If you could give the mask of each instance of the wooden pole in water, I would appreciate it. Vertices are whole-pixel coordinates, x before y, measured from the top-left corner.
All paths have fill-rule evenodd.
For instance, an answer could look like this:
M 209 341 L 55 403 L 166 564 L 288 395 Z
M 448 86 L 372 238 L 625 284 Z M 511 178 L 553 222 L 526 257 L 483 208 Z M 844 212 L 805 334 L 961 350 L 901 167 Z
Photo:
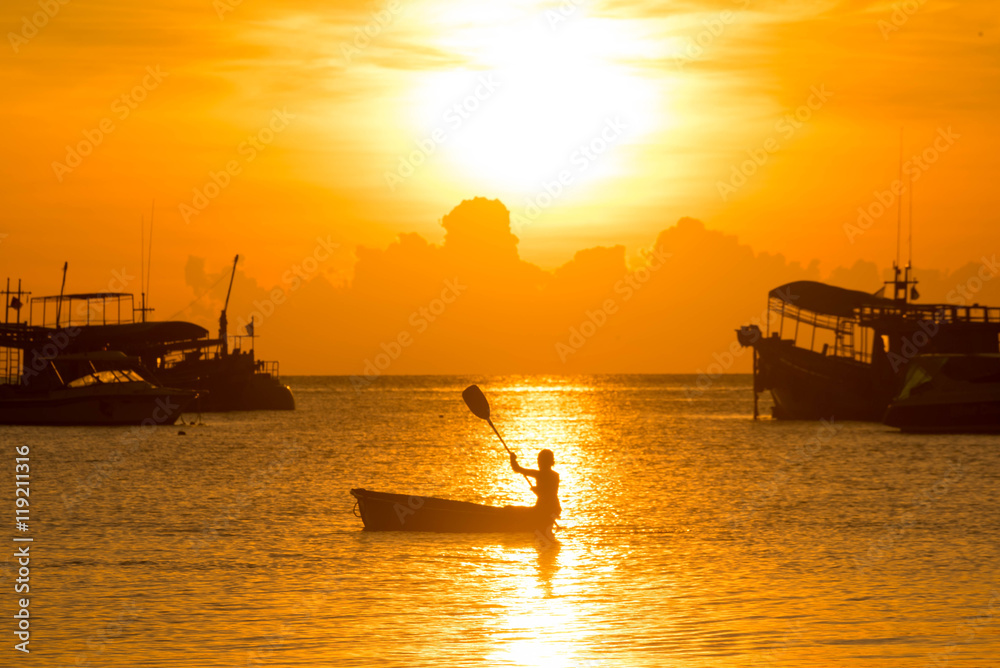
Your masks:
M 753 419 L 758 420 L 758 392 L 757 373 L 758 375 L 757 366 L 757 352 L 756 347 L 753 347 L 753 354 L 752 358 L 753 368 L 753 388 L 754 398 Z

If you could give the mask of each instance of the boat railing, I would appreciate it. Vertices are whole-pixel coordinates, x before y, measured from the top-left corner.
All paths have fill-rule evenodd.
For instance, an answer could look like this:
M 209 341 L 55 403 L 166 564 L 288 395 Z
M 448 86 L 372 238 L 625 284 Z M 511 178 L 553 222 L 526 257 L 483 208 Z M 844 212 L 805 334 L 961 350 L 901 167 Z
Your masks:
M 276 380 L 280 379 L 279 372 L 279 365 L 278 361 L 266 361 L 258 360 L 256 363 L 255 373 L 261 375 L 269 375 Z
M 31 297 L 29 308 L 29 322 L 35 326 L 60 328 L 75 326 L 108 325 L 129 324 L 134 322 L 134 302 L 133 295 L 129 293 L 100 292 L 92 293 Z
M 1000 308 L 975 305 L 935 304 L 908 304 L 898 307 L 881 307 L 865 306 L 858 310 L 858 320 L 864 324 L 885 321 L 892 318 L 914 321 L 928 321 L 944 324 L 963 323 L 1000 324 Z
M 793 345 L 829 356 L 848 358 L 864 363 L 871 362 L 871 351 L 868 346 L 874 331 L 869 327 L 865 327 L 856 317 L 844 317 L 816 312 L 800 308 L 779 298 L 771 298 L 769 305 L 770 312 L 778 326 L 772 326 L 769 317 L 768 328 L 770 336 L 777 335 L 780 339 L 792 341 Z M 800 342 L 800 329 L 804 327 L 808 331 L 802 332 L 803 336 L 808 336 L 808 342 L 804 341 Z
M 779 298 L 770 298 L 769 303 L 770 315 L 777 325 L 768 324 L 768 333 L 802 348 L 825 355 L 852 359 L 864 363 L 871 363 L 874 331 L 884 331 L 887 323 L 896 322 L 912 328 L 922 322 L 938 324 L 977 324 L 994 325 L 1000 330 L 1000 308 L 976 305 L 930 304 L 901 304 L 897 306 L 864 306 L 854 310 L 849 317 L 820 313 L 800 308 Z M 802 334 L 809 340 L 800 340 L 800 329 L 803 325 L 808 330 Z

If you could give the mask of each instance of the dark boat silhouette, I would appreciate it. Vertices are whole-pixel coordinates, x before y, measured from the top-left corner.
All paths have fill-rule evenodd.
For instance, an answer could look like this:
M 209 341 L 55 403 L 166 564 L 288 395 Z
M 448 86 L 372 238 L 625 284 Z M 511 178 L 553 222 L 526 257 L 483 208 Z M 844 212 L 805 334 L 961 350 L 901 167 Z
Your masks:
M 512 533 L 542 531 L 551 531 L 553 520 L 535 507 L 519 506 L 498 507 L 432 497 L 415 496 L 371 491 L 363 489 L 352 489 L 351 494 L 356 498 L 357 514 L 362 520 L 366 531 L 393 531 L 471 533 L 494 533 L 501 532 Z
M 182 321 L 147 321 L 145 301 L 136 309 L 133 294 L 122 292 L 95 292 L 32 297 L 28 304 L 28 327 L 39 346 L 57 336 L 65 339 L 58 349 L 61 354 L 82 354 L 103 351 L 119 351 L 138 361 L 138 369 L 146 379 L 158 385 L 193 391 L 198 394 L 187 410 L 198 412 L 216 412 L 246 410 L 293 410 L 295 405 L 291 390 L 280 381 L 278 363 L 256 360 L 253 348 L 254 337 L 233 336 L 238 342 L 250 337 L 251 349 L 230 348 L 226 317 L 229 295 L 220 316 L 220 329 L 218 338 L 211 338 L 207 329 L 196 324 Z M 22 306 L 21 297 L 30 293 L 10 293 L 8 280 L 8 296 L 17 307 L 15 323 L 19 320 Z M 141 314 L 141 320 L 135 321 L 136 314 Z
M 160 386 L 143 377 L 137 369 L 138 361 L 119 352 L 94 352 L 96 353 L 60 355 L 53 357 L 25 357 L 35 362 L 19 374 L 6 375 L 0 387 L 0 425 L 42 425 L 63 426 L 172 425 L 195 398 L 196 391 Z
M 1000 433 L 1000 354 L 946 355 L 918 355 L 910 362 L 901 390 L 888 406 L 884 421 L 887 425 L 897 427 L 906 432 L 968 433 L 983 432 Z
M 764 332 L 756 324 L 739 328 L 736 335 L 741 345 L 754 348 L 755 417 L 757 393 L 769 391 L 773 399 L 772 416 L 779 419 L 824 419 L 882 421 L 893 398 L 900 390 L 910 362 L 922 354 L 976 355 L 997 353 L 1000 330 L 1000 309 L 976 305 L 916 304 L 909 300 L 916 297 L 915 280 L 909 279 L 909 266 L 903 276 L 897 265 L 894 280 L 886 283 L 893 289 L 893 298 L 807 281 L 793 282 L 771 290 L 768 296 L 769 319 Z
M 196 397 L 196 390 L 163 386 L 141 372 L 141 361 L 122 352 L 104 349 L 72 350 L 82 330 L 69 324 L 63 327 L 61 298 L 55 312 L 54 326 L 37 325 L 21 320 L 22 300 L 31 294 L 20 290 L 12 291 L 8 279 L 6 289 L 0 292 L 4 299 L 4 313 L 0 328 L 0 424 L 37 425 L 142 425 L 173 424 Z

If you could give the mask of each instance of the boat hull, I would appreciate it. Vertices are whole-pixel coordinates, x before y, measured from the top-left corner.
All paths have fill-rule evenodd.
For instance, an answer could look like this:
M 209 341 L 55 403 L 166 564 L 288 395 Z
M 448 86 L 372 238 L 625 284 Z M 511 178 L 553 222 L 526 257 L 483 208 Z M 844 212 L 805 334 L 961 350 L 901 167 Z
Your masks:
M 270 374 L 257 373 L 252 359 L 245 355 L 231 354 L 223 358 L 185 362 L 174 367 L 157 371 L 156 379 L 165 386 L 195 390 L 200 393 L 189 409 L 196 412 L 218 412 L 268 410 L 295 410 L 295 403 L 293 395 L 289 387 Z
M 496 507 L 438 498 L 378 492 L 361 489 L 352 489 L 351 493 L 357 500 L 358 509 L 366 531 L 399 531 L 465 533 L 520 533 L 550 530 L 554 520 L 533 507 L 514 506 Z
M 194 392 L 169 388 L 153 388 L 138 392 L 123 392 L 114 387 L 102 388 L 88 388 L 56 390 L 45 392 L 19 392 L 11 393 L 0 398 L 0 425 L 69 426 L 118 426 L 167 425 L 174 424 L 184 409 L 196 397 Z
M 883 422 L 889 426 L 896 427 L 905 432 L 922 433 L 1000 433 L 1000 355 L 993 354 L 975 355 L 926 355 L 916 357 L 908 369 L 906 380 L 900 394 L 888 405 Z
M 769 390 L 774 401 L 773 414 L 774 418 L 811 420 L 822 419 L 880 421 L 893 394 L 895 378 L 891 376 L 881 380 L 872 365 L 798 348 L 789 341 L 773 338 L 760 340 L 756 344 L 759 368 L 756 391 Z
M 1000 398 L 989 401 L 956 398 L 950 401 L 910 402 L 892 402 L 886 412 L 884 423 L 910 433 L 1000 433 Z

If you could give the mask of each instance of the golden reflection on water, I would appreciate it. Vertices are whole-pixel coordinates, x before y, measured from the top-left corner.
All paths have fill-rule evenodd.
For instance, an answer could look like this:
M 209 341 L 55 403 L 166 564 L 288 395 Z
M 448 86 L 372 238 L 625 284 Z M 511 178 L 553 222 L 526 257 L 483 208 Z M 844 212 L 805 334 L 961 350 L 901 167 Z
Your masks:
M 902 437 L 875 425 L 849 424 L 838 437 L 801 460 L 802 444 L 817 432 L 814 424 L 751 422 L 749 381 L 721 379 L 702 402 L 684 400 L 685 378 L 524 378 L 478 381 L 491 401 L 496 426 L 527 467 L 543 447 L 555 451 L 564 511 L 555 546 L 524 536 L 363 532 L 347 491 L 354 487 L 497 504 L 532 504 L 535 498 L 486 424 L 469 414 L 459 397 L 470 378 L 385 378 L 382 387 L 358 394 L 346 379 L 300 379 L 296 413 L 212 416 L 182 439 L 165 430 L 117 465 L 106 462 L 113 430 L 16 431 L 39 455 L 39 506 L 47 508 L 45 584 L 36 597 L 45 632 L 41 665 L 71 665 L 99 629 L 135 601 L 142 613 L 89 660 L 101 666 L 166 665 L 188 668 L 245 665 L 596 667 L 816 666 L 929 665 L 937 652 L 956 665 L 991 665 L 998 652 L 995 588 L 1000 560 L 996 494 L 1000 457 L 993 441 L 958 437 Z M 97 467 L 111 473 L 71 514 L 57 496 Z M 965 473 L 925 507 L 910 507 L 947 474 L 954 458 L 963 458 Z M 901 530 L 882 540 L 906 512 L 917 513 Z M 876 545 L 880 551 L 860 571 L 854 563 Z M 975 638 L 963 639 L 969 617 L 978 619 Z M 304 446 L 288 459 L 286 441 Z
M 550 448 L 555 454 L 555 470 L 560 473 L 560 494 L 564 518 L 571 518 L 581 496 L 597 492 L 594 478 L 579 475 L 590 467 L 585 464 L 586 454 L 600 444 L 597 422 L 598 405 L 595 386 L 587 384 L 565 384 L 549 377 L 494 387 L 489 394 L 493 407 L 493 420 L 508 445 L 518 456 L 519 463 L 528 468 L 537 468 L 536 458 L 539 451 Z M 527 483 L 507 467 L 502 476 L 497 477 L 495 465 L 486 464 L 484 471 L 487 482 L 492 482 L 487 498 L 520 505 L 534 505 L 535 498 Z M 484 448 L 502 448 L 490 429 L 483 429 Z M 572 519 L 566 519 L 561 525 L 570 526 Z
M 505 605 L 504 612 L 495 620 L 492 631 L 509 639 L 505 643 L 499 644 L 488 657 L 491 665 L 508 665 L 538 668 L 551 666 L 566 667 L 580 665 L 574 658 L 582 649 L 575 641 L 585 641 L 584 633 L 566 634 L 567 629 L 579 629 L 580 607 L 571 603 L 581 592 L 576 579 L 572 575 L 560 582 L 554 581 L 562 565 L 560 561 L 562 549 L 558 543 L 538 546 L 534 549 L 508 549 L 503 556 L 511 562 L 512 569 L 510 577 L 513 593 L 502 594 Z

